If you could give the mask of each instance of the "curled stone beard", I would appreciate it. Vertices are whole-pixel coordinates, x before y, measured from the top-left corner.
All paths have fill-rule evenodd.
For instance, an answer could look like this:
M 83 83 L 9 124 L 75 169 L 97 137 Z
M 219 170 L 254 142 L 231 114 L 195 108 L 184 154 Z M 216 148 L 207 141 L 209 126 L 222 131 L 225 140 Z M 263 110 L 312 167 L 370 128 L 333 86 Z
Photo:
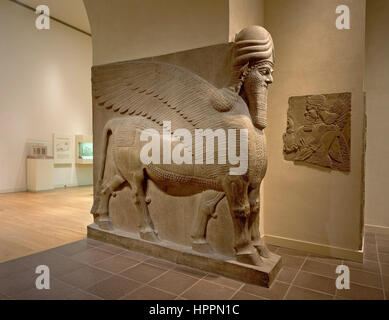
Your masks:
M 249 110 L 254 126 L 261 130 L 267 127 L 267 92 L 268 92 L 266 83 L 261 83 L 254 87 L 252 86 L 247 94 L 249 106 Z

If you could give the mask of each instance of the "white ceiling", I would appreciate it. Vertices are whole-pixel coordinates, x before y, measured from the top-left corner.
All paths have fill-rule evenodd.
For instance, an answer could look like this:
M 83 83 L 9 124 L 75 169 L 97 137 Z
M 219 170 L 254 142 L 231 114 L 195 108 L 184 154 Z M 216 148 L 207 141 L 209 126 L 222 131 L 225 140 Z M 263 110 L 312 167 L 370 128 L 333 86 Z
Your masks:
M 26 5 L 35 9 L 39 5 L 47 5 L 50 10 L 50 16 L 51 16 L 88 33 L 90 33 L 90 27 L 86 11 L 82 0 L 19 0 L 17 1 L 23 3 Z

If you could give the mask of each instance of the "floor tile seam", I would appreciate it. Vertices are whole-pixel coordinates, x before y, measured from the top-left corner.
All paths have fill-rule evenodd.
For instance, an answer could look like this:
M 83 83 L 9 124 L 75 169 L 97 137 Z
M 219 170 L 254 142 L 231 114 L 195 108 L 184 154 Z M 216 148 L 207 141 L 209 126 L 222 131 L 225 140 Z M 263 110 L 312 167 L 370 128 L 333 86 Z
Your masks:
M 91 266 L 95 266 L 95 264 L 100 264 L 98 263 L 105 262 L 107 260 L 111 259 L 117 256 L 121 255 L 121 253 L 114 254 L 112 252 L 111 255 L 108 257 L 104 258 L 100 260 L 94 261 L 93 263 L 89 262 L 83 262 L 74 258 L 75 257 L 69 256 L 67 257 L 73 261 L 73 262 L 77 262 L 86 265 Z M 109 253 L 108 251 L 107 253 Z
M 329 296 L 334 297 L 336 293 L 336 291 L 335 289 L 333 294 L 323 291 L 319 290 L 306 287 L 296 284 L 293 284 L 293 287 L 297 287 L 298 288 L 307 290 L 317 293 L 324 294 Z
M 189 291 L 191 289 L 202 280 L 207 276 L 205 275 L 201 276 L 203 277 L 198 278 L 196 282 L 195 282 L 185 290 L 179 295 L 176 297 L 178 298 L 182 297 L 182 295 Z
M 308 258 L 308 256 L 306 256 L 303 262 L 299 268 L 296 274 L 293 278 L 289 285 L 289 286 L 286 291 L 282 298 L 281 299 L 281 300 L 285 300 L 291 288 L 299 273 L 300 273 L 303 266 L 306 262 Z
M 381 290 L 383 288 L 381 287 L 377 287 L 370 285 L 365 284 L 360 282 L 352 281 L 350 281 L 350 284 L 354 284 L 370 288 L 375 289 Z M 303 272 L 319 276 L 326 278 L 330 280 L 332 280 L 336 281 L 336 278 L 331 278 L 327 276 L 317 273 L 304 270 L 300 270 Z M 379 274 L 375 273 L 371 273 L 371 274 L 379 276 Z
M 378 263 L 379 270 L 381 283 L 383 295 L 384 300 L 386 300 L 386 291 L 384 283 L 384 276 L 382 272 L 381 260 L 378 254 L 378 244 L 376 241 L 376 251 L 377 255 Z
M 137 287 L 129 292 L 128 292 L 122 296 L 121 296 L 116 299 L 119 299 L 124 296 L 131 293 L 137 289 L 145 285 L 136 280 L 124 277 L 119 274 L 116 274 L 114 275 L 124 279 L 125 280 L 129 280 L 140 284 L 141 285 Z M 108 276 L 108 278 L 101 280 L 83 289 L 84 290 L 89 293 L 92 293 L 88 291 L 87 290 L 95 286 L 108 279 L 110 278 Z M 104 299 L 105 301 L 104 297 L 99 296 L 97 295 L 99 297 Z M 97 294 L 93 294 L 95 295 Z

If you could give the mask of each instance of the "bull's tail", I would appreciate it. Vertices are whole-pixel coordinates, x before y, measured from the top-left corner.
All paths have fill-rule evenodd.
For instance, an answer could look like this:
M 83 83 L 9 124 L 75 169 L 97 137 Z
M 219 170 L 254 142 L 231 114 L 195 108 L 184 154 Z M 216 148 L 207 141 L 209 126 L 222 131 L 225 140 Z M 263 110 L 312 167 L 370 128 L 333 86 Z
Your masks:
M 106 125 L 104 126 L 102 138 L 103 138 L 103 143 L 101 152 L 100 157 L 100 165 L 98 178 L 98 182 L 99 184 L 103 181 L 106 163 L 106 159 L 107 155 L 109 141 L 110 137 L 112 134 L 112 122 L 108 121 Z
M 106 163 L 107 152 L 108 150 L 109 139 L 112 134 L 112 121 L 108 121 L 106 125 L 104 127 L 102 136 L 103 140 L 102 148 L 101 151 L 99 159 L 99 169 L 98 180 L 95 188 L 93 205 L 91 209 L 91 213 L 94 214 L 96 213 L 99 207 L 100 201 L 100 194 L 102 187 L 103 182 Z

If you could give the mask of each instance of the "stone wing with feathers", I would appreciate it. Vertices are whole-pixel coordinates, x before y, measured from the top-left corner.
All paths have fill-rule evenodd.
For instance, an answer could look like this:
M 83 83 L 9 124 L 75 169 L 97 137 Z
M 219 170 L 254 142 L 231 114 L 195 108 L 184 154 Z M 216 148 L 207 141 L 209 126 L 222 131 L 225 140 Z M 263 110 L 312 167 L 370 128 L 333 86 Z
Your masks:
M 123 62 L 123 63 L 101 66 L 92 69 L 92 90 L 95 104 L 119 114 L 125 114 L 133 116 L 142 116 L 162 126 L 163 121 L 170 120 L 172 124 L 172 129 L 179 128 L 202 128 L 210 117 L 232 110 L 238 97 L 226 89 L 219 89 L 200 77 L 185 69 L 171 64 L 156 62 Z

